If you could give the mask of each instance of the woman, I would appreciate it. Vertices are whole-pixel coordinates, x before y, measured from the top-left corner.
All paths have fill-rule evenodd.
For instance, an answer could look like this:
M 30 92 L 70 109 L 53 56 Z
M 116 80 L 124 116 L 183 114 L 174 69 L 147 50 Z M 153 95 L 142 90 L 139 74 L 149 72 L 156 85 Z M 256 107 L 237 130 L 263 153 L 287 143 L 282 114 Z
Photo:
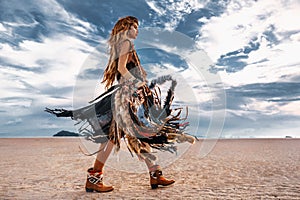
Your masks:
M 179 114 L 175 115 L 171 115 L 170 105 L 173 98 L 173 93 L 176 82 L 169 76 L 165 76 L 152 82 L 150 86 L 147 86 L 146 73 L 142 67 L 133 45 L 132 41 L 137 38 L 138 32 L 138 19 L 132 16 L 128 16 L 118 20 L 113 28 L 108 42 L 110 49 L 110 56 L 108 64 L 105 70 L 102 83 L 105 84 L 107 91 L 95 100 L 95 104 L 73 111 L 69 111 L 62 109 L 56 109 L 52 110 L 47 108 L 45 110 L 59 117 L 72 117 L 72 119 L 86 121 L 93 128 L 89 131 L 86 127 L 79 130 L 88 139 L 101 144 L 93 167 L 89 169 L 85 188 L 87 192 L 106 192 L 114 190 L 112 186 L 103 185 L 103 167 L 114 146 L 118 150 L 120 147 L 120 139 L 124 138 L 130 151 L 136 153 L 139 159 L 145 162 L 149 170 L 150 178 L 150 184 L 153 190 L 160 185 L 165 186 L 173 184 L 175 180 L 169 180 L 163 177 L 160 166 L 155 164 L 156 157 L 151 153 L 151 147 L 172 151 L 177 151 L 173 145 L 173 141 L 180 142 L 188 141 L 194 144 L 194 138 L 183 133 L 184 125 L 180 124 Z M 155 91 L 156 83 L 163 83 L 166 81 L 172 81 L 171 87 L 168 92 L 167 99 L 164 106 L 162 108 L 158 93 Z M 118 85 L 113 85 L 116 79 L 118 81 Z

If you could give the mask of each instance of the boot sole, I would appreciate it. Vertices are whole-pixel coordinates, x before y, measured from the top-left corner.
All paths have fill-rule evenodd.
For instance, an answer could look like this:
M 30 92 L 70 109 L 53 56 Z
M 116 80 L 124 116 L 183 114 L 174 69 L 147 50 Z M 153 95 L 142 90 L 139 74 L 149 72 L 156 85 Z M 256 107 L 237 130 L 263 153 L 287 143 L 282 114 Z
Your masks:
M 95 191 L 96 192 L 100 193 L 109 192 L 115 190 L 112 188 L 111 190 L 101 191 L 96 190 L 87 188 L 85 188 L 86 192 L 90 193 Z
M 162 185 L 164 184 L 151 184 L 151 188 L 153 189 L 157 189 L 159 185 L 164 186 L 168 186 L 173 184 L 176 182 L 171 182 L 173 183 Z
M 156 184 L 151 184 L 151 188 L 153 189 L 157 189 L 158 187 L 158 185 Z

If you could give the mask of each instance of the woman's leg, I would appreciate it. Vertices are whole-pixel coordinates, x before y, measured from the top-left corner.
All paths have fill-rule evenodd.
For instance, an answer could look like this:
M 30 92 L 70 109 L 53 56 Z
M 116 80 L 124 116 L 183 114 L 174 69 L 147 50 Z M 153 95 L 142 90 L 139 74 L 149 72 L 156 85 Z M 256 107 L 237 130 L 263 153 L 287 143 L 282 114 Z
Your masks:
M 88 170 L 86 185 L 85 187 L 87 192 L 94 192 L 92 191 L 101 192 L 108 192 L 114 190 L 113 186 L 108 186 L 103 184 L 103 168 L 107 159 L 112 151 L 113 147 L 114 144 L 110 141 L 101 144 L 99 148 L 100 151 L 98 153 L 94 163 L 94 167 L 89 169 Z
M 101 143 L 100 147 L 99 148 L 100 151 L 97 154 L 97 156 L 95 160 L 93 169 L 96 171 L 102 171 L 106 161 L 108 158 L 113 148 L 114 144 L 110 141 L 109 141 L 105 143 Z
M 174 183 L 175 181 L 171 179 L 171 180 L 166 179 L 164 176 L 163 176 L 161 167 L 159 165 L 155 164 L 155 162 L 151 160 L 145 156 L 144 156 L 144 159 L 143 159 L 148 168 L 150 176 L 150 184 L 152 188 L 152 189 L 156 189 L 159 185 L 164 186 L 170 185 Z M 143 158 L 143 157 L 139 157 L 142 158 Z
M 144 161 L 145 161 L 145 163 L 147 166 L 149 170 L 150 171 L 153 167 L 154 165 L 155 167 L 155 163 L 152 161 L 146 158 Z
M 150 177 L 150 184 L 152 189 L 154 189 L 158 188 L 159 185 L 163 186 L 167 186 L 173 184 L 175 181 L 171 179 L 167 179 L 163 176 L 161 167 L 158 165 L 153 164 L 152 162 L 148 162 L 147 158 L 145 161 L 147 166 L 148 166 Z

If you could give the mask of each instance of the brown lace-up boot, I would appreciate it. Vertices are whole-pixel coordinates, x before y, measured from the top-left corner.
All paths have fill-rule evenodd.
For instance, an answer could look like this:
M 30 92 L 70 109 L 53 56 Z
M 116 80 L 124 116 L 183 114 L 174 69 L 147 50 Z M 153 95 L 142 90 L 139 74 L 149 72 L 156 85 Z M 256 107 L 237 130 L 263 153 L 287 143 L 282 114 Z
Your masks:
M 103 175 L 101 171 L 99 172 L 96 171 L 91 168 L 89 169 L 88 170 L 87 179 L 85 188 L 86 190 L 86 192 L 94 192 L 92 191 L 101 192 L 108 192 L 113 190 L 114 189 L 113 186 L 107 186 L 103 184 Z
M 158 188 L 159 185 L 166 186 L 173 184 L 176 181 L 172 180 L 169 180 L 163 177 L 161 168 L 157 165 L 156 165 L 152 167 L 155 170 L 150 169 L 150 184 L 152 189 L 154 189 Z

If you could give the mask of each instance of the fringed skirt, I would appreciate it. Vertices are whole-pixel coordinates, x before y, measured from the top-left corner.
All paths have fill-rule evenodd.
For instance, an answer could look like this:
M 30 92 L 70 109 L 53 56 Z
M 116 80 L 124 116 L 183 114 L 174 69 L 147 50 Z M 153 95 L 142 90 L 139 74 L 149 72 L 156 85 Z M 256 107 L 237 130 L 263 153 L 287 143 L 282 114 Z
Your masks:
M 78 122 L 79 128 L 79 133 L 88 140 L 97 143 L 104 143 L 110 140 L 115 144 L 117 151 L 120 147 L 120 142 L 122 138 L 125 140 L 129 150 L 136 153 L 141 158 L 154 160 L 156 158 L 151 153 L 151 148 L 172 152 L 176 152 L 176 146 L 173 145 L 177 142 L 186 142 L 194 143 L 195 137 L 183 132 L 188 125 L 186 121 L 186 116 L 182 118 L 181 115 L 182 108 L 178 108 L 172 109 L 172 101 L 174 97 L 174 89 L 176 85 L 176 81 L 170 76 L 164 76 L 152 81 L 150 85 L 136 89 L 129 84 L 125 84 L 114 86 L 91 102 L 91 104 L 85 107 L 71 111 L 62 109 L 50 109 L 46 108 L 46 111 L 54 114 L 59 117 L 70 117 Z M 161 92 L 158 84 L 163 84 L 167 81 L 171 81 L 171 85 L 167 92 L 166 98 L 162 106 Z

